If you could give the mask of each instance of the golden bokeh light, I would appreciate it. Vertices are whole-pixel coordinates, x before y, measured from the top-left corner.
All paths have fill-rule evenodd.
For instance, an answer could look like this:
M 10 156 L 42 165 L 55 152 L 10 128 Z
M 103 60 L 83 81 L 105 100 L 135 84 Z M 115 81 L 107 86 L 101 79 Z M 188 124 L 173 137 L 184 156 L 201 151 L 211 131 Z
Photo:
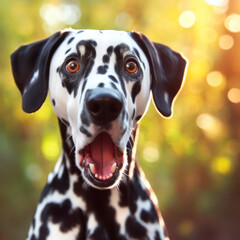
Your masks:
M 195 24 L 196 20 L 196 19 L 195 15 L 193 11 L 188 11 L 190 10 L 186 11 L 182 12 L 182 13 L 179 18 L 179 23 L 182 27 L 186 28 L 190 28 L 191 27 Z
M 224 23 L 225 27 L 231 32 L 235 33 L 240 32 L 240 14 L 235 14 L 235 13 L 230 15 L 225 19 Z
M 202 129 L 206 136 L 210 138 L 210 139 L 214 139 L 219 137 L 222 133 L 223 132 L 223 128 L 221 123 L 219 119 L 215 117 L 210 114 L 206 113 L 202 113 L 204 114 L 200 114 L 196 120 L 196 123 L 199 128 Z
M 56 134 L 50 133 L 49 133 L 43 137 L 41 147 L 42 152 L 45 158 L 50 161 L 56 161 L 56 160 L 58 157 L 60 152 L 60 148 L 56 140 L 57 138 L 58 137 L 54 135 Z
M 217 87 L 221 85 L 224 81 L 224 77 L 222 73 L 218 71 L 213 71 L 208 74 L 206 79 L 208 84 L 213 87 Z
M 231 88 L 233 89 L 230 89 L 228 93 L 228 97 L 229 101 L 231 101 L 233 103 L 240 103 L 240 89 L 236 88 Z
M 81 17 L 81 11 L 79 7 L 77 5 L 68 3 L 64 4 L 60 4 L 58 5 L 50 4 L 43 4 L 41 8 L 40 9 L 40 14 L 41 18 L 46 22 L 43 26 L 47 32 L 51 33 L 60 29 L 66 24 L 71 26 L 73 24 L 77 22 Z
M 156 162 L 159 158 L 159 152 L 157 148 L 152 146 L 148 146 L 150 147 L 146 147 L 143 152 L 144 159 L 149 162 Z
M 231 172 L 232 168 L 232 163 L 231 159 L 228 158 L 228 157 L 220 156 L 222 157 L 218 157 L 213 161 L 212 166 L 212 170 L 217 173 L 224 175 L 228 175 Z
M 219 47 L 224 50 L 228 50 L 232 48 L 234 44 L 234 40 L 232 36 L 225 34 L 227 35 L 222 35 L 219 40 Z
M 215 118 L 209 114 L 205 113 L 201 114 L 197 119 L 196 122 L 199 128 L 203 129 L 204 130 L 210 130 L 215 127 L 214 126 L 216 122 Z
M 209 5 L 216 6 L 224 6 L 228 4 L 229 0 L 205 0 Z

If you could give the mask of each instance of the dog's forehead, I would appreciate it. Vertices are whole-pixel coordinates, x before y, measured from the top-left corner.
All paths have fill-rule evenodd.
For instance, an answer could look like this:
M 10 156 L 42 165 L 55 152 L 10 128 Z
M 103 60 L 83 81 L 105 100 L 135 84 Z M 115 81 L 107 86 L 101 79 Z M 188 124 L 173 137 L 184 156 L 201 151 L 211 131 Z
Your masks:
M 101 30 L 103 31 L 95 30 L 71 30 L 71 31 L 68 36 L 64 41 L 62 45 L 66 48 L 72 48 L 76 47 L 79 42 L 84 41 L 90 41 L 94 42 L 95 47 L 100 51 L 104 51 L 110 46 L 116 47 L 117 46 L 121 44 L 125 44 L 124 45 L 129 47 L 129 51 L 130 51 L 134 48 L 139 48 L 139 46 L 138 45 L 130 35 L 129 32 L 124 31 L 108 30 Z

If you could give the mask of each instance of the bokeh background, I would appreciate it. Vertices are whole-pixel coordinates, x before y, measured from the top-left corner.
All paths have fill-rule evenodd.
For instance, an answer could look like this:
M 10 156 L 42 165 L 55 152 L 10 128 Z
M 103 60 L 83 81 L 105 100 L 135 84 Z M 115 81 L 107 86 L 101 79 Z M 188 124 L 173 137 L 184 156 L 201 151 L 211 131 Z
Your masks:
M 171 46 L 174 50 L 182 52 L 189 59 L 189 66 L 185 84 L 174 106 L 174 116 L 170 119 L 163 119 L 156 111 L 152 103 L 141 125 L 138 146 L 138 158 L 159 200 L 159 205 L 167 225 L 170 237 L 174 240 L 236 240 L 240 239 L 240 80 L 240 0 L 133 0 L 129 1 L 99 0 L 64 1 L 58 0 L 0 0 L 0 173 L 0 239 L 5 240 L 24 239 L 41 192 L 49 172 L 53 169 L 60 151 L 61 143 L 56 119 L 48 99 L 39 111 L 30 115 L 24 113 L 21 108 L 21 97 L 14 83 L 11 73 L 9 56 L 18 46 L 44 38 L 58 30 L 68 27 L 78 28 L 111 29 L 143 32 L 153 40 Z

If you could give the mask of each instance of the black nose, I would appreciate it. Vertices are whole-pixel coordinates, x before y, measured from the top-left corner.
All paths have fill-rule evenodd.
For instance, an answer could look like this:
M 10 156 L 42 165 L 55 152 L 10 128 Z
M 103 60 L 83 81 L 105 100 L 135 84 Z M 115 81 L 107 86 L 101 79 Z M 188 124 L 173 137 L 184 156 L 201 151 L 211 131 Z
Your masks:
M 123 106 L 123 102 L 120 94 L 117 90 L 113 89 L 108 89 L 99 88 L 91 90 L 89 93 L 86 100 L 86 106 L 89 113 L 93 122 L 98 125 L 103 125 L 108 123 L 116 119 L 119 115 L 121 111 Z

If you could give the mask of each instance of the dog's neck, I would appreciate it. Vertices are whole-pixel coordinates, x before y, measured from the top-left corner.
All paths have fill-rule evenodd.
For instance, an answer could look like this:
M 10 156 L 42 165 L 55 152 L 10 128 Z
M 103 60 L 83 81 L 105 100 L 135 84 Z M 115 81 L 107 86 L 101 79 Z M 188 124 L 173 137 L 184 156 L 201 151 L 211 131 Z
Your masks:
M 63 155 L 64 153 L 65 157 L 63 157 L 63 161 L 68 161 L 68 163 L 64 164 L 65 167 L 69 166 L 70 173 L 73 174 L 81 175 L 81 172 L 76 165 L 75 160 L 75 149 L 72 137 L 71 136 L 70 127 L 68 123 L 62 120 L 58 119 L 59 120 L 59 124 L 62 141 Z M 125 172 L 125 176 L 128 176 L 130 179 L 133 175 L 133 172 L 135 168 L 137 168 L 135 157 L 136 157 L 136 143 L 138 128 L 136 128 L 132 133 L 127 144 L 127 159 L 128 163 L 127 168 Z M 81 177 L 82 181 L 85 181 L 82 179 Z

